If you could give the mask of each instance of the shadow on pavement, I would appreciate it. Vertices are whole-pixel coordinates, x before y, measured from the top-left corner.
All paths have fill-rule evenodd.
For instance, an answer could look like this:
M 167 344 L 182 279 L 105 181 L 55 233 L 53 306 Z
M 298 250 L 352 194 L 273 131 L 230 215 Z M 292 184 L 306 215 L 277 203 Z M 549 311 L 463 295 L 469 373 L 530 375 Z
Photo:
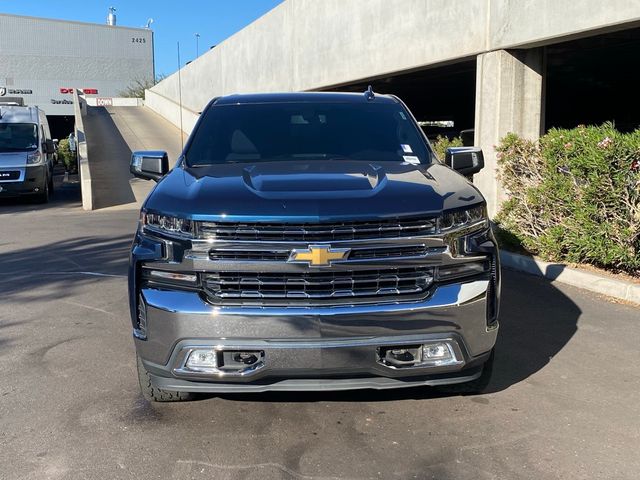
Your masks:
M 0 253 L 0 294 L 4 300 L 9 300 L 14 296 L 19 296 L 20 301 L 44 301 L 72 297 L 77 286 L 96 284 L 107 276 L 122 277 L 122 282 L 126 281 L 128 254 L 132 237 L 127 235 L 118 237 L 81 237 L 55 243 Z

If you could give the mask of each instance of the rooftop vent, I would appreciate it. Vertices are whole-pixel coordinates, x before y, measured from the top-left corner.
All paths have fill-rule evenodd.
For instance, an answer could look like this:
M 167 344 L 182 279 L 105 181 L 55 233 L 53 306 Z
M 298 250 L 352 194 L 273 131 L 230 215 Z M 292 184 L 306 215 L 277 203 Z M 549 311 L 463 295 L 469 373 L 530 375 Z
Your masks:
M 109 14 L 108 12 L 106 23 L 111 26 L 116 26 L 116 16 L 115 14 L 116 8 L 112 6 L 110 7 L 109 8 Z

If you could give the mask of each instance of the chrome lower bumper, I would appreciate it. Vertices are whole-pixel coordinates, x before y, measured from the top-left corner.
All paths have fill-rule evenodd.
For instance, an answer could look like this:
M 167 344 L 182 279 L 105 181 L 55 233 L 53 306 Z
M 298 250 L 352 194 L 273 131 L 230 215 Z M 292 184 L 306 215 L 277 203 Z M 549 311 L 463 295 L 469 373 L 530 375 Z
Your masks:
M 420 384 L 452 383 L 473 379 L 457 373 L 482 359 L 494 346 L 497 334 L 497 324 L 488 329 L 486 322 L 486 302 L 487 280 L 476 280 L 464 283 L 439 286 L 428 299 L 420 302 L 316 308 L 294 307 L 288 308 L 234 307 L 214 306 L 204 301 L 197 293 L 151 289 L 142 289 L 142 295 L 147 306 L 147 340 L 135 339 L 138 352 L 154 381 L 161 388 L 192 391 L 234 391 L 248 388 L 253 391 L 299 389 L 390 388 Z M 187 352 L 197 346 L 213 347 L 226 350 L 248 350 L 264 352 L 264 363 L 243 375 L 204 375 L 186 371 L 183 367 Z M 458 362 L 452 365 L 432 367 L 391 368 L 380 363 L 376 353 L 378 348 L 396 345 L 416 345 L 437 339 L 449 339 L 455 346 Z M 445 374 L 446 379 L 432 377 Z
M 272 391 L 343 391 L 361 389 L 368 389 L 381 390 L 414 387 L 448 385 L 473 381 L 481 375 L 482 371 L 479 367 L 467 372 L 460 372 L 454 375 L 431 376 L 427 378 L 390 378 L 386 377 L 350 378 L 311 378 L 274 380 L 269 382 L 233 383 L 194 382 L 176 378 L 169 378 L 150 374 L 152 385 L 156 388 L 173 391 L 179 391 L 197 393 L 258 393 Z

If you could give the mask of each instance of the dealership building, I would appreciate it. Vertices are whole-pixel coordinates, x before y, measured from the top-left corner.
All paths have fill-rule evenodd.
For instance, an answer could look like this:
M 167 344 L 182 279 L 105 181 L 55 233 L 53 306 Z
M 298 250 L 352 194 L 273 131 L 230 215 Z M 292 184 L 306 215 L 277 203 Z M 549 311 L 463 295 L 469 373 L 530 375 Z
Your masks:
M 85 23 L 14 15 L 0 14 L 0 100 L 18 97 L 23 99 L 25 105 L 33 105 L 42 108 L 48 117 L 53 136 L 64 137 L 73 129 L 73 89 L 78 87 L 86 96 L 107 99 L 118 95 L 136 80 L 145 81 L 154 79 L 153 33 L 150 29 L 122 27 L 113 25 Z

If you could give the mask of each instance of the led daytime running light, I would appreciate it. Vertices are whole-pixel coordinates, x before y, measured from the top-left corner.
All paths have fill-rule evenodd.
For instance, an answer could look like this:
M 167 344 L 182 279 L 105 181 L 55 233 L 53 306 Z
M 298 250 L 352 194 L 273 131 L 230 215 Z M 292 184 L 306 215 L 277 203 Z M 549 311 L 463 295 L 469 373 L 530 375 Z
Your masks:
M 194 226 L 192 221 L 190 220 L 172 216 L 153 213 L 142 213 L 141 218 L 142 226 L 151 230 L 169 234 L 178 235 L 192 238 L 193 236 Z
M 469 226 L 483 221 L 486 225 L 488 218 L 486 208 L 483 204 L 466 210 L 445 211 L 438 221 L 438 227 L 440 232 L 445 232 Z

